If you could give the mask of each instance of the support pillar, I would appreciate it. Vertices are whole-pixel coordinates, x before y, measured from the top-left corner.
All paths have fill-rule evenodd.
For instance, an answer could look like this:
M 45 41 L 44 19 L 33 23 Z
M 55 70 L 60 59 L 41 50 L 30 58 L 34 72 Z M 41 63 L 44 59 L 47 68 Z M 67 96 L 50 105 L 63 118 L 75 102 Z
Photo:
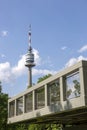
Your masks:
M 47 98 L 48 100 L 47 94 L 48 96 L 47 89 L 47 83 L 45 86 L 45 108 L 48 104 Z

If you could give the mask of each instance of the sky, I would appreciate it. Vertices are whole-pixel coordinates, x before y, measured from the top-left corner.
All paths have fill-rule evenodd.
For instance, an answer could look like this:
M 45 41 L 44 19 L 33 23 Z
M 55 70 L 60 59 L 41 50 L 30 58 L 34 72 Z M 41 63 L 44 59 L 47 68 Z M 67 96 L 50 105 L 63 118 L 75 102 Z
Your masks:
M 28 36 L 29 26 L 31 23 L 32 33 L 32 38 L 31 36 L 32 41 L 31 45 L 33 49 L 33 52 L 35 56 L 35 61 L 36 65 L 33 69 L 32 71 L 33 77 L 33 83 L 37 83 L 38 78 L 50 73 L 54 74 L 58 72 L 67 67 L 71 66 L 81 60 L 87 60 L 87 0 L 0 0 L 0 80 L 2 83 L 2 90 L 4 93 L 8 93 L 10 97 L 14 96 L 22 92 L 27 89 L 28 81 L 28 70 L 25 66 L 25 54 L 27 53 L 28 47 Z

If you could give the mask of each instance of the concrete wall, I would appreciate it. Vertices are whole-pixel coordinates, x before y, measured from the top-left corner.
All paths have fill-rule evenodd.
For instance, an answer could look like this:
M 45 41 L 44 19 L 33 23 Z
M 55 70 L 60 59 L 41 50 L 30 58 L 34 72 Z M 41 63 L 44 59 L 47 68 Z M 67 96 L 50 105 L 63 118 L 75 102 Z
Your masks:
M 38 114 L 39 116 L 43 116 L 47 114 L 51 114 L 57 112 L 68 110 L 70 110 L 76 108 L 82 107 L 87 105 L 87 97 L 86 99 L 87 91 L 87 61 L 81 61 L 79 62 L 73 66 L 69 67 L 53 76 L 38 84 L 37 84 L 34 86 L 28 89 L 22 93 L 21 93 L 18 95 L 8 100 L 8 111 L 9 109 L 9 103 L 13 101 L 15 101 L 15 116 L 10 118 L 8 118 L 8 123 L 12 123 L 21 121 L 26 120 L 32 119 L 33 118 L 37 118 Z M 79 71 L 80 77 L 80 85 L 81 93 L 80 97 L 75 98 L 67 100 L 65 100 L 65 86 L 63 81 L 64 76 L 65 76 L 73 72 L 76 72 L 74 71 Z M 51 105 L 53 106 L 48 106 L 47 99 L 48 101 L 47 96 L 48 98 L 47 93 L 47 84 L 55 80 L 55 79 L 59 79 L 60 81 L 60 101 L 58 105 L 59 106 Z M 23 100 L 24 98 L 24 97 L 27 93 L 31 93 L 29 92 L 33 92 L 33 108 L 32 112 L 25 113 L 24 110 L 24 108 L 23 109 L 23 114 L 18 116 L 17 114 L 16 116 L 16 109 L 17 111 L 16 103 L 17 99 L 23 96 Z M 41 87 L 44 86 L 45 88 L 45 104 L 44 108 L 38 109 L 36 111 L 35 106 L 35 90 Z M 25 103 L 24 102 L 24 106 L 22 106 L 25 107 Z

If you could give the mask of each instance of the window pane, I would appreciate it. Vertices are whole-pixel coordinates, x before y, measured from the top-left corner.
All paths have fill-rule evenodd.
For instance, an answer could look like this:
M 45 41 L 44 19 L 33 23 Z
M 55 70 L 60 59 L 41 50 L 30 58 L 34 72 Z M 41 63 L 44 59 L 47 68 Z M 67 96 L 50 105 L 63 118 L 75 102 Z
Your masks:
M 55 104 L 59 104 L 58 103 L 60 100 L 60 88 L 59 81 L 57 80 L 55 81 L 50 84 L 48 84 L 48 101 L 49 105 Z
M 80 81 L 79 72 L 76 72 L 66 77 L 66 97 L 67 99 L 74 98 L 80 96 Z
M 37 90 L 36 91 L 36 109 L 37 109 L 41 108 L 45 106 L 45 91 L 43 86 L 42 88 L 41 88 Z
M 18 99 L 17 100 L 17 115 L 19 115 L 23 113 L 23 97 L 22 97 Z
M 32 93 L 30 93 L 26 95 L 25 98 L 25 112 L 28 112 L 32 110 L 33 106 L 33 102 Z
M 10 102 L 9 107 L 9 117 L 13 117 L 15 113 L 15 101 L 11 101 L 13 102 Z

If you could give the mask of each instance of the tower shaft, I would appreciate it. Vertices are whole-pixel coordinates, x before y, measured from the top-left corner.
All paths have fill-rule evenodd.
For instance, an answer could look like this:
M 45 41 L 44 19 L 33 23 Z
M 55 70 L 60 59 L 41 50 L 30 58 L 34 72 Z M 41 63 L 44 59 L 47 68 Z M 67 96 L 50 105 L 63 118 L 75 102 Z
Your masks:
M 28 81 L 28 87 L 31 86 L 32 86 L 32 67 L 27 68 L 29 69 L 29 70 L 28 74 L 29 72 L 28 76 L 29 74 Z

